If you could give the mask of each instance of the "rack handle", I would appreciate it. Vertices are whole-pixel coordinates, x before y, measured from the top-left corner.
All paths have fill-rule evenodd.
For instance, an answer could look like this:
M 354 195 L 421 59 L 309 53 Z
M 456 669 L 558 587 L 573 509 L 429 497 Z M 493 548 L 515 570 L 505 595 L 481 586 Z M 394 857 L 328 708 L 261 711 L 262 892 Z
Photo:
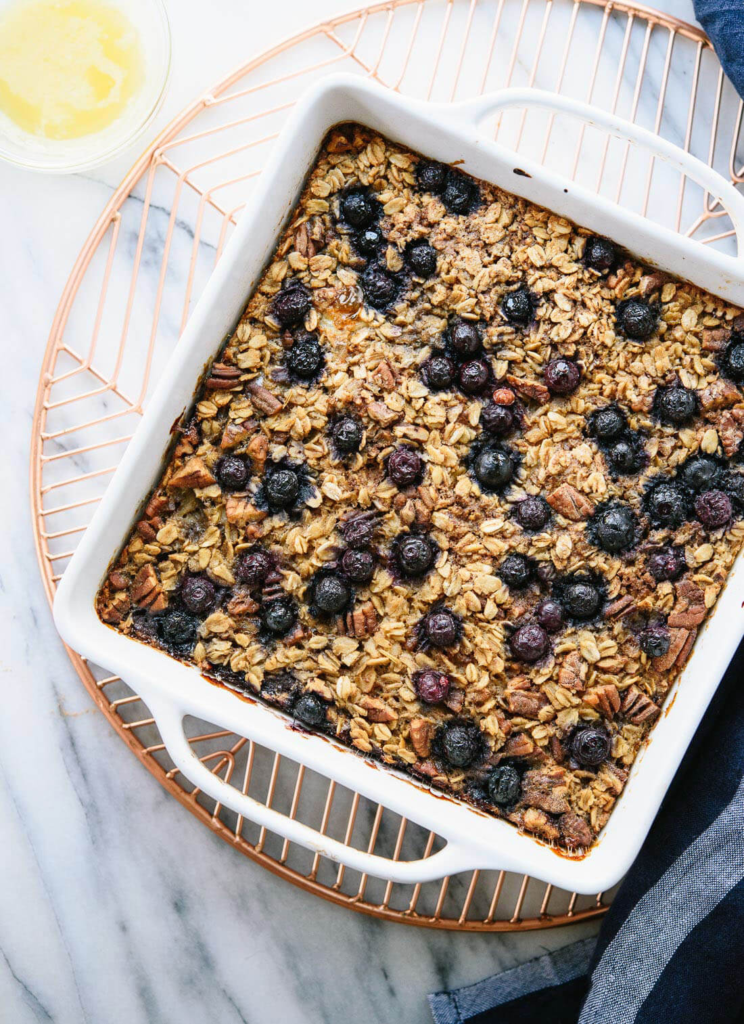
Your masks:
M 574 116 L 593 126 L 598 127 L 625 141 L 637 144 L 651 151 L 657 158 L 673 167 L 707 190 L 728 213 L 736 233 L 739 257 L 744 254 L 744 197 L 733 185 L 717 171 L 685 150 L 647 129 L 594 105 L 566 96 L 532 88 L 509 88 L 458 103 L 450 106 L 450 117 L 461 125 L 463 120 L 477 130 L 485 117 L 493 112 L 514 107 L 535 107 Z
M 169 755 L 183 775 L 202 791 L 236 813 L 280 836 L 351 869 L 397 883 L 413 884 L 435 880 L 476 866 L 471 852 L 449 841 L 443 849 L 430 857 L 411 861 L 396 861 L 351 847 L 273 809 L 238 790 L 208 769 L 195 753 L 185 734 L 183 726 L 184 710 L 166 701 L 155 696 L 147 701 Z

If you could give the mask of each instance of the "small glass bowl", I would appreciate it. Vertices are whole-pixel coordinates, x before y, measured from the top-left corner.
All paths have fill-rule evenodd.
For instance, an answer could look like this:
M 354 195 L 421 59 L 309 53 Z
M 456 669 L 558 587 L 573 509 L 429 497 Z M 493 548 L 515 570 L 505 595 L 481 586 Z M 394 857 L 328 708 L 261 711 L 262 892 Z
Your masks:
M 143 85 L 119 118 L 103 130 L 76 139 L 52 140 L 37 137 L 18 128 L 4 116 L 0 121 L 0 159 L 25 168 L 48 173 L 73 173 L 92 168 L 114 158 L 127 148 L 151 124 L 163 101 L 171 70 L 171 32 L 164 0 L 126 0 L 120 7 L 139 32 L 144 54 L 145 69 Z M 15 0 L 0 0 L 1 9 Z M 116 6 L 116 0 L 103 0 Z

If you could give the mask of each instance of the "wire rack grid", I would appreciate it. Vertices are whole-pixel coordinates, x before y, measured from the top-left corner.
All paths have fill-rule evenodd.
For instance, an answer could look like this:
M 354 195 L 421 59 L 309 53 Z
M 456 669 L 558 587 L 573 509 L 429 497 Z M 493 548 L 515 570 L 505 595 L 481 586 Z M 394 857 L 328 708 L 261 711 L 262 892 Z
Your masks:
M 739 154 L 743 107 L 724 77 L 706 37 L 698 29 L 639 4 L 584 0 L 389 0 L 315 26 L 245 64 L 184 110 L 141 157 L 108 202 L 73 268 L 53 323 L 41 373 L 34 421 L 31 467 L 32 516 L 40 566 L 49 600 L 129 440 L 161 370 L 228 239 L 283 122 L 300 93 L 318 77 L 340 69 L 371 77 L 391 88 L 430 100 L 454 101 L 508 85 L 532 85 L 587 100 L 636 121 L 692 151 L 739 184 L 744 178 Z M 537 929 L 601 916 L 612 894 L 580 897 L 520 875 L 479 871 L 418 886 L 395 885 L 349 871 L 249 823 L 198 792 L 173 768 L 146 707 L 123 681 L 67 651 L 80 678 L 121 739 L 174 798 L 241 853 L 303 889 L 353 909 L 395 921 L 453 930 L 496 931 Z M 707 193 L 635 148 L 553 114 L 519 109 L 503 114 L 491 128 L 499 140 L 636 211 L 715 246 L 732 246 L 732 226 Z M 190 740 L 210 769 L 257 799 L 346 842 L 392 858 L 427 856 L 441 845 L 438 837 L 289 760 L 205 722 L 189 722 Z

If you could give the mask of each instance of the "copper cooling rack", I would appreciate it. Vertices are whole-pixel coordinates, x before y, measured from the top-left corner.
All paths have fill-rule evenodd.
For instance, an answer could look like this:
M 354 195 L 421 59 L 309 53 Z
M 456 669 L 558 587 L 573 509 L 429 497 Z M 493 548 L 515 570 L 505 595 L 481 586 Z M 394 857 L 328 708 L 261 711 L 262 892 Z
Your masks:
M 388 0 L 315 26 L 240 67 L 182 112 L 141 157 L 106 205 L 72 271 L 53 322 L 40 379 L 34 420 L 31 471 L 32 514 L 40 566 L 49 600 L 129 440 L 160 371 L 226 243 L 286 115 L 301 92 L 318 76 L 341 70 L 368 76 L 404 93 L 446 102 L 508 85 L 533 85 L 587 99 L 645 125 L 691 150 L 739 183 L 742 179 L 738 149 L 743 110 L 700 30 L 639 4 L 579 0 Z M 140 761 L 172 796 L 237 850 L 274 873 L 327 900 L 389 920 L 454 930 L 495 931 L 536 929 L 600 916 L 610 897 L 578 897 L 516 874 L 476 872 L 414 887 L 389 884 L 338 867 L 246 822 L 195 790 L 173 769 L 144 703 L 124 683 L 69 651 L 70 660 L 102 713 Z M 392 858 L 426 855 L 438 847 L 439 838 L 271 751 L 205 723 L 192 722 L 191 741 L 210 768 L 255 797 L 344 841 Z M 495 128 L 502 140 L 645 214 L 713 245 L 730 245 L 730 226 L 708 196 L 685 180 L 669 189 L 657 163 L 580 127 L 559 125 L 557 117 L 524 112 L 506 114 Z

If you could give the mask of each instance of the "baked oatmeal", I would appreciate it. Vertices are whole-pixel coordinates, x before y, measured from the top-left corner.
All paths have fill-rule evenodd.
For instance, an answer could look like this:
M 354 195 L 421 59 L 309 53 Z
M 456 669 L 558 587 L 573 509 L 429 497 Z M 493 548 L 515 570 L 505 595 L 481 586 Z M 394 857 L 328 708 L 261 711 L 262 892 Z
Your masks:
M 739 467 L 744 431 L 744 314 L 691 284 L 644 266 L 607 240 L 500 189 L 417 155 L 356 124 L 329 133 L 281 242 L 232 335 L 211 365 L 162 476 L 100 592 L 97 612 L 113 627 L 196 665 L 208 678 L 276 705 L 303 725 L 452 793 L 565 850 L 586 849 L 607 820 L 629 771 L 725 582 L 744 537 L 744 475 Z

